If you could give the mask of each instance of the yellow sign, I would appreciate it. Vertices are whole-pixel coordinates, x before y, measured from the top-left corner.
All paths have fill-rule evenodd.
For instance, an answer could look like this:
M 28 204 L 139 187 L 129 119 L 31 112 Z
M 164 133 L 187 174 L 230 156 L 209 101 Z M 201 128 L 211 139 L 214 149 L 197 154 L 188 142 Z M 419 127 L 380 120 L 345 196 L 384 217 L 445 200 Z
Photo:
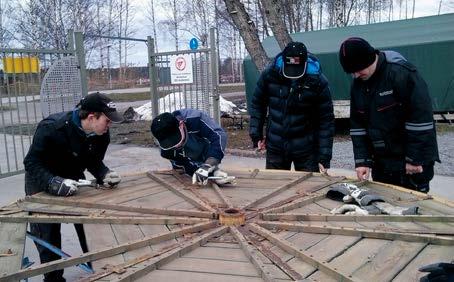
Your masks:
M 39 59 L 36 57 L 5 57 L 4 59 L 3 57 L 4 72 L 7 73 L 38 73 L 39 71 Z

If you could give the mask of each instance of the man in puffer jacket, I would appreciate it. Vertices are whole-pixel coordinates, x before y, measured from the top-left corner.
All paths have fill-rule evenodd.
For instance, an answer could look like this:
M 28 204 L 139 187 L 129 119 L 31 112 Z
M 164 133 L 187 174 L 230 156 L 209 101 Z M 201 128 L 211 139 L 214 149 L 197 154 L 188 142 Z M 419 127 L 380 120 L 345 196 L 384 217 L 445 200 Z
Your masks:
M 427 85 L 414 66 L 407 61 L 401 54 L 393 51 L 377 51 L 363 38 L 353 37 L 345 40 L 340 47 L 339 56 L 340 62 L 345 72 L 352 74 L 354 79 L 351 89 L 351 110 L 350 114 L 351 128 L 350 133 L 353 144 L 355 164 L 358 179 L 367 179 L 372 168 L 372 180 L 405 187 L 427 193 L 429 189 L 429 182 L 434 176 L 434 162 L 439 160 L 435 127 L 433 119 L 432 102 L 429 94 Z
M 266 163 L 266 168 L 290 170 L 292 162 L 295 170 L 318 171 L 324 172 L 329 168 L 332 155 L 332 147 L 334 131 L 334 118 L 332 101 L 327 79 L 321 72 L 320 63 L 316 57 L 308 53 L 305 44 L 291 41 L 260 76 L 255 92 L 252 98 L 249 111 L 250 115 L 250 134 L 254 147 L 267 150 Z M 266 120 L 266 130 L 265 135 L 262 131 Z

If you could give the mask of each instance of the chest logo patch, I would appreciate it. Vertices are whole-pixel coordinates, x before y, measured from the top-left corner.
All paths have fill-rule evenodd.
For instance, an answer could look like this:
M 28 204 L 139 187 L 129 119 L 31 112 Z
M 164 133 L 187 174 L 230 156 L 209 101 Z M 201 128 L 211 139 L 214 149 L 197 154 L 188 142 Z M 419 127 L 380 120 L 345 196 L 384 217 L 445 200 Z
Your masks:
M 379 96 L 381 96 L 381 97 L 393 94 L 393 90 L 392 89 L 387 91 L 381 92 L 380 91 Z

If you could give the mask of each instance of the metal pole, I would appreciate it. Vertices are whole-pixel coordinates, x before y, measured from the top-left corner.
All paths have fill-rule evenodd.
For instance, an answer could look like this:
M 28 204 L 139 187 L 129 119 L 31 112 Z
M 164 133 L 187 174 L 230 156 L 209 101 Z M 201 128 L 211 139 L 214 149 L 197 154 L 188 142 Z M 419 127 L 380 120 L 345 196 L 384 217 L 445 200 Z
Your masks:
M 81 84 L 82 97 L 84 97 L 88 94 L 87 75 L 86 67 L 85 62 L 85 55 L 83 39 L 83 33 L 81 32 L 74 32 L 75 46 L 76 50 L 75 51 L 79 64 L 80 68 Z
M 215 32 L 215 28 L 211 28 L 210 31 L 210 57 L 211 65 L 212 87 L 212 93 L 213 113 L 213 117 L 215 121 L 219 124 L 220 124 L 220 112 L 219 99 L 220 101 L 218 90 L 218 58 L 216 50 Z
M 68 34 L 67 32 L 68 39 L 68 43 L 67 50 L 72 51 L 74 51 L 74 33 L 73 29 L 68 29 Z
M 108 77 L 108 81 L 109 89 L 112 89 L 112 78 L 111 73 L 110 56 L 110 49 L 111 45 L 108 45 L 107 48 L 107 61 Z
M 152 36 L 147 36 L 148 54 L 149 77 L 150 83 L 150 90 L 152 110 L 152 117 L 155 118 L 159 113 L 159 97 L 157 84 L 156 65 L 155 67 L 156 60 L 154 46 L 154 39 L 150 37 Z

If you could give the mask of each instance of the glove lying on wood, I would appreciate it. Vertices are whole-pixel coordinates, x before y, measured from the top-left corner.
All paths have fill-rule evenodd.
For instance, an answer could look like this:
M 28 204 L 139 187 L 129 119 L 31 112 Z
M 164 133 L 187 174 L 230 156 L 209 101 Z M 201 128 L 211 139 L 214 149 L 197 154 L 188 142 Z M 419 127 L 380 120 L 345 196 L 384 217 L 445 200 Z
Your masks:
M 363 211 L 357 210 L 349 205 L 345 205 L 331 211 L 331 213 L 338 214 L 353 212 L 356 214 L 380 214 L 380 213 L 392 215 L 415 215 L 418 211 L 418 207 L 414 206 L 410 207 L 403 207 L 395 206 L 389 203 L 386 203 L 383 197 L 365 189 L 359 189 L 356 185 L 345 183 L 343 183 L 330 189 L 327 193 L 328 198 L 336 200 L 341 200 L 346 203 L 357 204 Z
M 59 196 L 69 196 L 73 195 L 78 191 L 77 182 L 77 181 L 70 179 L 65 179 L 61 177 L 57 176 L 54 176 L 51 180 L 49 184 L 48 190 L 51 194 Z

